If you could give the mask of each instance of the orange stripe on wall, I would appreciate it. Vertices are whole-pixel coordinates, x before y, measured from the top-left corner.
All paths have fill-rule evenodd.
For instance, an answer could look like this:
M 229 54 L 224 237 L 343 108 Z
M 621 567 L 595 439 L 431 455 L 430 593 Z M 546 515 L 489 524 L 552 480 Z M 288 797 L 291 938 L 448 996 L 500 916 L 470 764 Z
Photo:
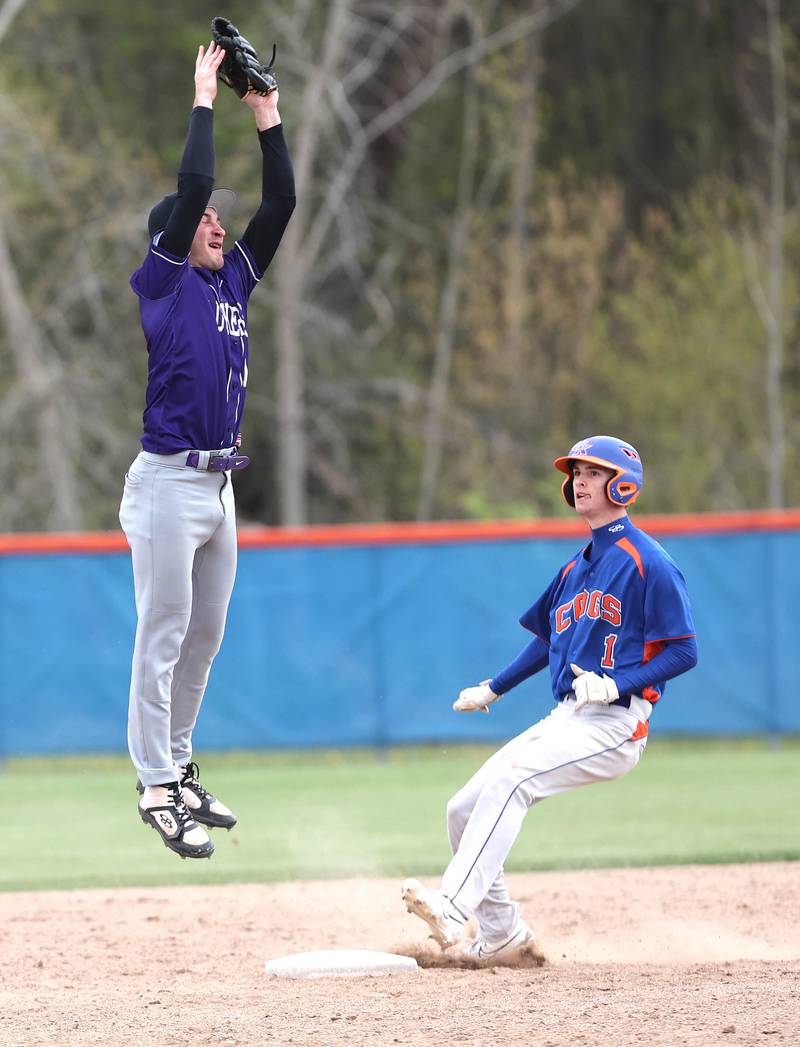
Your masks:
M 585 524 L 577 518 L 536 520 L 358 524 L 290 528 L 244 527 L 239 530 L 239 548 L 284 548 L 421 544 L 507 540 L 575 538 L 584 539 L 587 533 Z M 634 521 L 655 537 L 718 533 L 800 531 L 800 509 L 720 513 L 635 516 Z M 0 555 L 64 553 L 111 553 L 128 551 L 127 543 L 122 532 L 51 533 L 20 533 L 0 535 Z
M 78 532 L 76 533 L 21 533 L 0 535 L 0 555 L 70 553 L 116 552 L 129 549 L 124 534 L 113 532 Z

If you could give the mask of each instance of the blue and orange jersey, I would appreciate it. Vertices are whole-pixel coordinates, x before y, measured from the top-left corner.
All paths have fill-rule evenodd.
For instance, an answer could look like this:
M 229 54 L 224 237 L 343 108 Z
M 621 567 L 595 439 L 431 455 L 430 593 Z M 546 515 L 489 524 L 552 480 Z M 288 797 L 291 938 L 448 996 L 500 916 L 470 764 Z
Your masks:
M 554 696 L 559 700 L 571 692 L 574 675 L 569 665 L 573 662 L 585 670 L 608 675 L 618 681 L 621 696 L 631 692 L 624 690 L 625 675 L 640 668 L 662 650 L 666 642 L 696 636 L 686 583 L 680 570 L 660 544 L 640 529 L 626 516 L 593 531 L 589 544 L 561 568 L 545 592 L 520 618 L 520 623 L 549 646 L 549 665 Z M 654 681 L 638 693 L 653 703 L 663 695 L 665 681 Z

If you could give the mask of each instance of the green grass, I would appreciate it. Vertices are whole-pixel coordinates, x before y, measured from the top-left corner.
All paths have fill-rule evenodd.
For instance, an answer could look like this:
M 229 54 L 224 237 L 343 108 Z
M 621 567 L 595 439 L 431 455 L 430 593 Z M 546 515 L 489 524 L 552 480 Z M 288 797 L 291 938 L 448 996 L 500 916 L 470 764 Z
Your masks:
M 493 749 L 447 746 L 392 750 L 384 755 L 366 751 L 279 754 L 247 753 L 199 756 L 204 780 L 237 811 L 241 824 L 231 833 L 215 833 L 217 851 L 211 862 L 179 861 L 137 817 L 133 772 L 124 757 L 7 760 L 0 772 L 2 795 L 0 890 L 244 882 L 370 876 L 436 875 L 448 860 L 444 818 L 446 801 Z M 511 870 L 800 859 L 800 738 L 785 741 L 775 750 L 762 741 L 681 741 L 654 739 L 640 765 L 625 779 L 554 798 L 531 810 L 505 868 Z

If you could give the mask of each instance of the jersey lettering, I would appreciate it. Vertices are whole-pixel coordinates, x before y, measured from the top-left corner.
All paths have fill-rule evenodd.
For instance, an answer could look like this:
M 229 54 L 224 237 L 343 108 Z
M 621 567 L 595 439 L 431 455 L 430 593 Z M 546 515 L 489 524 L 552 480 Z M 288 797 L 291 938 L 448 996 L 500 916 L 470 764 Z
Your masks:
M 603 620 L 616 627 L 622 626 L 622 605 L 621 601 L 609 593 L 603 595 L 601 616 Z
M 558 607 L 555 614 L 556 632 L 560 634 L 566 630 L 572 623 L 569 617 L 569 612 L 571 608 L 571 602 L 562 605 Z
M 596 590 L 591 591 L 583 590 L 577 594 L 570 600 L 560 605 L 555 611 L 555 620 L 556 632 L 560 634 L 585 616 L 593 620 L 601 619 L 616 627 L 622 626 L 622 604 L 620 600 L 611 594 Z
M 228 334 L 234 337 L 247 337 L 248 333 L 239 306 L 230 304 L 226 302 L 218 300 L 216 304 L 216 325 L 219 332 L 226 330 Z

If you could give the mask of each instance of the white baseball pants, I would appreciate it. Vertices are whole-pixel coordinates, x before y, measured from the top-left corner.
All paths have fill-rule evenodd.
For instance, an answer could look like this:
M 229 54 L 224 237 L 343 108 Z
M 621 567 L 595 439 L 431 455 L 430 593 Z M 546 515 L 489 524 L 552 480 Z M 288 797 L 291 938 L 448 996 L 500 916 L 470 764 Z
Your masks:
M 138 621 L 133 656 L 129 701 L 128 740 L 130 754 L 142 785 L 157 785 L 180 778 L 178 768 L 186 765 L 192 757 L 192 736 L 213 660 L 220 647 L 236 572 L 237 550 L 235 508 L 230 473 L 211 473 L 185 467 L 186 452 L 163 456 L 141 451 L 127 472 L 119 517 L 131 549 Z
M 575 700 L 570 698 L 558 703 L 550 714 L 505 745 L 487 761 L 447 805 L 448 832 L 453 857 L 442 878 L 441 891 L 467 916 L 476 916 L 482 936 L 493 941 L 514 933 L 520 907 L 511 900 L 504 881 L 503 866 L 530 807 L 546 798 L 588 784 L 620 778 L 637 764 L 646 744 L 645 724 L 652 706 L 641 698 L 631 698 L 631 709 L 591 703 L 575 713 Z

